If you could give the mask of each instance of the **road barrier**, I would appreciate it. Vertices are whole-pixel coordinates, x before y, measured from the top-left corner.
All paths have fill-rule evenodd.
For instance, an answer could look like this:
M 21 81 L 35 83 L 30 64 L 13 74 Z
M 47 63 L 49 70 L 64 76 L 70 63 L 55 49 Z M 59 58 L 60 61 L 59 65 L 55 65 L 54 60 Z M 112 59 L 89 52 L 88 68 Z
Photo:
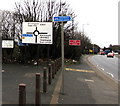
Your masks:
M 36 75 L 35 84 L 35 106 L 40 106 L 41 102 L 42 104 L 41 99 L 42 101 L 41 93 L 41 89 L 40 89 L 42 84 L 43 88 L 43 93 L 46 93 L 47 91 L 47 84 L 51 85 L 52 81 L 55 77 L 55 76 L 60 68 L 61 66 L 61 58 L 60 58 L 58 59 L 57 59 L 54 61 L 49 62 L 48 67 L 49 68 L 45 67 L 43 69 L 43 76 L 42 80 L 44 81 L 41 81 L 41 74 L 39 73 L 34 74 Z M 19 84 L 19 106 L 25 106 L 26 104 L 26 84 Z M 43 84 L 40 83 L 43 82 Z

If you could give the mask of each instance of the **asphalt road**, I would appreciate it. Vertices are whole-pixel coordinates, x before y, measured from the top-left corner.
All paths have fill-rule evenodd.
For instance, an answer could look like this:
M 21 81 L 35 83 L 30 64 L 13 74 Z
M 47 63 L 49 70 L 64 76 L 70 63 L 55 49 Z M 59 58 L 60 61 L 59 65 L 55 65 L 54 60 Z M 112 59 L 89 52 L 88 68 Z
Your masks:
M 104 76 L 102 76 L 96 71 L 100 71 L 98 69 L 94 68 L 93 69 L 94 65 L 88 64 L 87 58 L 90 56 L 84 56 L 82 59 L 81 63 L 79 64 L 68 65 L 64 73 L 64 95 L 61 94 L 59 97 L 58 104 L 82 104 L 79 106 L 84 106 L 84 104 L 90 104 L 90 106 L 94 106 L 94 104 L 97 104 L 97 106 L 103 106 L 103 103 L 104 104 L 108 104 L 108 106 L 110 106 L 110 104 L 117 104 L 118 102 L 118 89 L 113 87 L 113 85 L 108 83 L 105 79 L 104 81 Z M 102 105 L 98 105 L 98 104 L 102 104 Z M 114 106 L 116 105 L 111 105 Z
M 117 81 L 119 80 L 118 77 L 120 73 L 120 72 L 117 72 L 120 70 L 118 70 L 120 67 L 120 65 L 117 65 L 120 63 L 120 59 L 119 59 L 116 57 L 112 58 L 108 57 L 105 55 L 95 55 L 91 57 L 89 57 L 89 61 L 93 64 L 96 65 L 98 69 L 99 69 L 106 74 Z

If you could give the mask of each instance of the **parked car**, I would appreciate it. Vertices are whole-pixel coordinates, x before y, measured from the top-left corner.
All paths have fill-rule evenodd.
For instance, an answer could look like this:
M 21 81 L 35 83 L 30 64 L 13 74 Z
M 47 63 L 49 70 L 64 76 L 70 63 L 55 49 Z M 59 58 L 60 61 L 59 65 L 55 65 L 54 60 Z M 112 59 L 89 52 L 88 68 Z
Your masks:
M 104 51 L 106 55 L 112 51 L 110 50 L 106 50 Z
M 107 57 L 112 57 L 113 59 L 114 55 L 114 52 L 111 52 L 107 54 Z
M 105 52 L 104 51 L 100 51 L 99 55 L 100 54 L 101 55 L 105 55 Z

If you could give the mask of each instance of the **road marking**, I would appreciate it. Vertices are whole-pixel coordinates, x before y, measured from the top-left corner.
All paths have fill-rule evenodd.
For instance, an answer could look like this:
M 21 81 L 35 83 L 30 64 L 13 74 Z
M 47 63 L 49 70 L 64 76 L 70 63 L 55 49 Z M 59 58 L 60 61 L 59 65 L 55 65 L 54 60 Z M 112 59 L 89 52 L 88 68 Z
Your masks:
M 94 71 L 90 70 L 85 70 L 75 69 L 69 68 L 65 68 L 65 70 L 72 71 L 77 71 L 82 72 L 95 73 Z
M 84 80 L 87 82 L 94 82 L 94 80 L 86 79 Z

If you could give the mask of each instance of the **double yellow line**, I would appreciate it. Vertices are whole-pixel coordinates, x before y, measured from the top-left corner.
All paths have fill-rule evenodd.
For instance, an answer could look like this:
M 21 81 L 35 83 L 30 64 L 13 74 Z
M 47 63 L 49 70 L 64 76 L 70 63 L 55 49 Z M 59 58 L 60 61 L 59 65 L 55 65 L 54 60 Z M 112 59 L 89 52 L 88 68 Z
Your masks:
M 83 72 L 92 73 L 96 73 L 94 71 L 90 70 L 85 70 L 75 69 L 69 68 L 65 68 L 65 70 L 70 71 L 76 71 Z

